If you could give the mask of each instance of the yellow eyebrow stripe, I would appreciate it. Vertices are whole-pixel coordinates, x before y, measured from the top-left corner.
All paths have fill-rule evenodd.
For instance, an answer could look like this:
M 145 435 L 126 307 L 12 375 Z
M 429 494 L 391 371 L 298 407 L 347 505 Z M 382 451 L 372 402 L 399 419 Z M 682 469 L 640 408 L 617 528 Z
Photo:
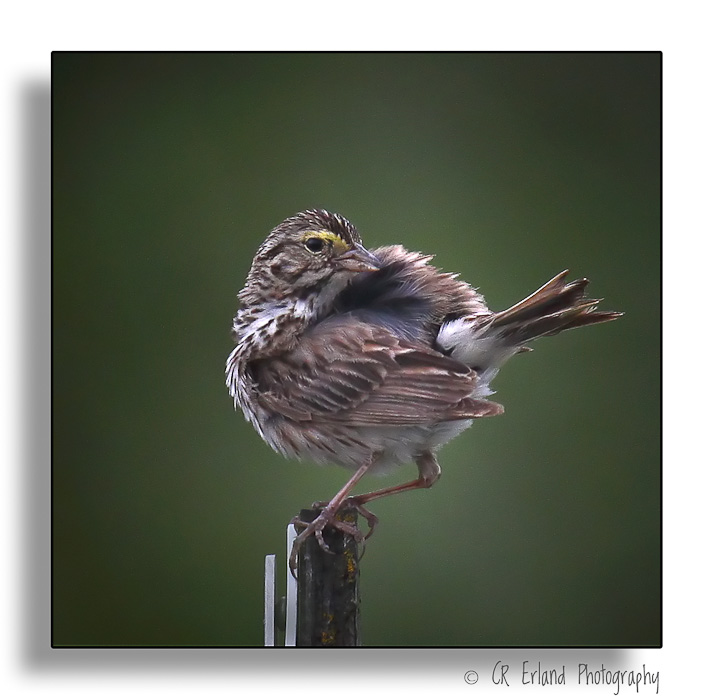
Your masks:
M 308 231 L 304 233 L 302 240 L 305 241 L 309 238 L 318 237 L 331 245 L 334 251 L 339 254 L 346 252 L 349 248 L 349 246 L 341 237 L 334 233 L 326 230 L 320 230 L 316 231 Z

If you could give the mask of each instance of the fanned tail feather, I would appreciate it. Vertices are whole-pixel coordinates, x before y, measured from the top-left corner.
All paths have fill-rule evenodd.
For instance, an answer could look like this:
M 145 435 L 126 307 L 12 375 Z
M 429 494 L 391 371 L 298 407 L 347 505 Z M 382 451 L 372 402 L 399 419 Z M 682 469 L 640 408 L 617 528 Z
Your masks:
M 442 325 L 436 342 L 447 354 L 474 369 L 479 375 L 475 396 L 483 397 L 492 393 L 489 385 L 501 366 L 515 354 L 531 349 L 525 344 L 542 336 L 553 335 L 572 328 L 610 321 L 620 317 L 622 313 L 596 310 L 601 300 L 587 298 L 584 293 L 589 281 L 584 278 L 568 282 L 565 279 L 569 271 L 565 270 L 527 297 L 510 308 L 497 313 L 487 313 L 461 317 Z
M 514 345 L 521 345 L 542 336 L 555 334 L 569 329 L 614 320 L 623 314 L 618 312 L 597 311 L 597 305 L 603 300 L 585 298 L 585 291 L 590 280 L 583 278 L 568 282 L 564 281 L 569 271 L 565 270 L 523 300 L 508 309 L 493 315 L 489 323 L 490 328 L 504 339 L 508 339 Z

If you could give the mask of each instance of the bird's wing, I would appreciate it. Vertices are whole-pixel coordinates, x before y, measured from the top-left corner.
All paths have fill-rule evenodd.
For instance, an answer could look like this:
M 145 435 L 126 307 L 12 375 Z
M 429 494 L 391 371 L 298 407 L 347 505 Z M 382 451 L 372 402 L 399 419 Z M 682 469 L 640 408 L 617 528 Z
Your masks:
M 502 412 L 500 404 L 471 398 L 476 379 L 476 373 L 465 365 L 430 348 L 401 339 L 380 326 L 343 317 L 336 317 L 314 327 L 303 336 L 296 348 L 286 355 L 253 363 L 250 369 L 258 388 L 258 400 L 266 409 L 297 421 L 317 420 L 352 425 L 406 425 L 427 424 L 492 415 Z

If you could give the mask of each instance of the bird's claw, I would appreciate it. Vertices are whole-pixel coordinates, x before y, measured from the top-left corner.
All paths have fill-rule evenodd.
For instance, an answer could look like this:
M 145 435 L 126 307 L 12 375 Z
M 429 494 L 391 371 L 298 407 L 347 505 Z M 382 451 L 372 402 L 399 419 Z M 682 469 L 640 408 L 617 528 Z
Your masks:
M 300 549 L 311 535 L 314 535 L 321 549 L 327 553 L 334 554 L 325 541 L 323 532 L 326 527 L 330 526 L 350 536 L 358 543 L 363 543 L 372 533 L 378 521 L 376 517 L 359 503 L 354 503 L 348 500 L 347 504 L 352 507 L 367 520 L 369 530 L 366 536 L 356 525 L 343 521 L 337 517 L 338 513 L 331 513 L 326 507 L 312 522 L 306 522 L 296 516 L 290 521 L 300 532 L 294 540 L 289 561 L 290 570 L 296 579 L 297 561 Z M 325 503 L 314 503 L 313 508 L 324 508 Z
M 351 497 L 345 500 L 345 506 L 353 508 L 365 519 L 369 528 L 368 532 L 364 537 L 365 540 L 369 538 L 373 533 L 376 526 L 379 522 L 378 517 L 370 511 L 359 501 L 358 497 Z
M 343 504 L 341 510 L 351 508 L 357 511 L 366 521 L 369 529 L 366 535 L 364 535 L 364 539 L 368 539 L 373 533 L 376 526 L 379 522 L 378 517 L 364 506 L 358 496 L 347 497 Z M 329 502 L 325 501 L 317 501 L 312 504 L 312 509 L 325 509 Z

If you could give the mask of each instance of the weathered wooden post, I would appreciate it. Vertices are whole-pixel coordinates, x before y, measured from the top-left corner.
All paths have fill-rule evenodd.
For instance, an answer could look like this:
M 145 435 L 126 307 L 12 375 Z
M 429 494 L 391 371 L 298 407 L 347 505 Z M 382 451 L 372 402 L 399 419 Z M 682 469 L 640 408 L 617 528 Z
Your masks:
M 359 606 L 359 546 L 351 536 L 336 528 L 327 527 L 322 534 L 330 552 L 323 551 L 315 537 L 309 537 L 298 556 L 297 627 L 297 646 L 328 647 L 361 646 Z M 338 520 L 357 526 L 357 511 L 353 509 L 343 509 L 337 515 Z M 300 519 L 305 522 L 310 522 L 319 515 L 320 510 L 301 510 Z
M 265 567 L 265 646 L 276 646 L 276 626 L 285 630 L 285 645 L 307 647 L 344 647 L 361 645 L 359 577 L 359 545 L 351 536 L 336 528 L 328 527 L 322 533 L 330 552 L 323 551 L 315 537 L 309 537 L 298 554 L 297 582 L 287 568 L 287 595 L 276 602 L 275 587 L 275 555 L 267 555 Z M 355 509 L 345 508 L 336 515 L 341 521 L 356 526 L 358 514 Z M 300 512 L 300 521 L 310 522 L 319 515 L 320 509 L 305 509 Z M 295 535 L 294 525 L 289 525 L 286 562 L 290 556 L 292 541 Z

